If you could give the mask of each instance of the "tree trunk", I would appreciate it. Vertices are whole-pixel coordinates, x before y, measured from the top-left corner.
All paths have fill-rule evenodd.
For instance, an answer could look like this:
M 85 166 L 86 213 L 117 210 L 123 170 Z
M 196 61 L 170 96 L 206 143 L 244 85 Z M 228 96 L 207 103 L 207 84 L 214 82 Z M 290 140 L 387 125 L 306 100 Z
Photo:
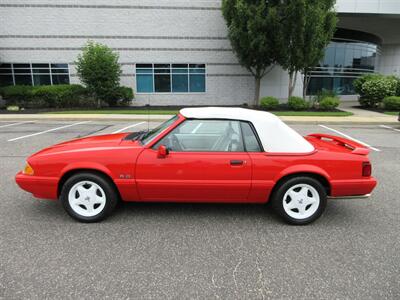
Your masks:
M 253 105 L 255 106 L 259 105 L 260 92 L 261 78 L 259 76 L 255 76 L 255 86 L 254 101 Z
M 289 81 L 288 96 L 289 98 L 292 97 L 294 89 L 295 89 L 297 77 L 297 72 L 293 71 L 292 70 L 289 74 Z
M 101 108 L 101 101 L 98 97 L 97 100 L 97 108 Z
M 308 72 L 304 72 L 305 75 L 304 76 L 303 94 L 303 99 L 306 99 L 307 95 L 308 85 L 309 87 L 310 77 L 308 76 Z

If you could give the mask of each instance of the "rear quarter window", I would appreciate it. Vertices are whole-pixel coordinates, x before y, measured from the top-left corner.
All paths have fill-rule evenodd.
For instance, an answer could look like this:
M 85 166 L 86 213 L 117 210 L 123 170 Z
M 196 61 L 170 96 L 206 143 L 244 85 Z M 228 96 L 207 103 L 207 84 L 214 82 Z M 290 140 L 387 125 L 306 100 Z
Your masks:
M 249 123 L 245 122 L 241 122 L 243 137 L 244 142 L 246 151 L 249 152 L 262 152 L 262 149 L 255 133 L 252 127 Z

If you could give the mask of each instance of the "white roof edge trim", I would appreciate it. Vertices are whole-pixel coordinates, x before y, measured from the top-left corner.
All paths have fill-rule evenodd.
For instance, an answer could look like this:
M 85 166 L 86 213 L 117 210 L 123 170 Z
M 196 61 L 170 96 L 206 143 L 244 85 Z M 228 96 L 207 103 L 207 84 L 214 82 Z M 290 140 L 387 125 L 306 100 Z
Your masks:
M 276 116 L 267 112 L 235 107 L 202 107 L 198 108 L 184 108 L 180 110 L 180 114 L 186 118 L 201 119 L 227 119 L 247 121 L 251 122 L 255 128 L 260 139 L 265 152 L 272 153 L 283 153 L 304 154 L 312 152 L 315 150 L 312 144 L 310 143 L 302 136 L 282 121 Z

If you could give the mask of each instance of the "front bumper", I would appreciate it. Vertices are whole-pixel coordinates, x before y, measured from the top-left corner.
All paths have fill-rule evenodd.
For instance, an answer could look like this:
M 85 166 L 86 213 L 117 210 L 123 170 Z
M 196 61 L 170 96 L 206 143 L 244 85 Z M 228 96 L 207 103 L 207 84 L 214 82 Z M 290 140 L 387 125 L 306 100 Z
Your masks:
M 26 175 L 20 172 L 15 176 L 15 180 L 19 187 L 28 192 L 32 193 L 34 197 L 38 198 L 56 200 L 57 198 L 57 192 L 58 178 L 50 177 L 46 177 L 31 175 Z
M 368 197 L 376 186 L 377 184 L 376 178 L 370 177 L 366 179 L 350 180 L 331 180 L 331 197 L 336 198 L 347 198 L 349 197 L 358 198 Z

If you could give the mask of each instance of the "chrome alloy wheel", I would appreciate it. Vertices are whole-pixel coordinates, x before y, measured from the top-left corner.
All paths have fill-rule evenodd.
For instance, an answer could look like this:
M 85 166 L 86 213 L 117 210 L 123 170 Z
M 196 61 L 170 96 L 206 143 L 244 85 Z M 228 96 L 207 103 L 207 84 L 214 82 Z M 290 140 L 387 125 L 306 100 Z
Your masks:
M 298 220 L 306 219 L 310 217 L 318 210 L 320 203 L 320 197 L 316 189 L 312 186 L 308 184 L 297 184 L 288 189 L 284 195 L 283 200 L 283 207 L 286 213 L 291 217 Z
M 92 217 L 100 214 L 103 210 L 106 204 L 106 195 L 103 189 L 97 184 L 91 181 L 80 181 L 75 184 L 70 190 L 68 194 L 68 198 L 69 204 L 71 208 L 75 213 L 80 215 L 84 217 Z

